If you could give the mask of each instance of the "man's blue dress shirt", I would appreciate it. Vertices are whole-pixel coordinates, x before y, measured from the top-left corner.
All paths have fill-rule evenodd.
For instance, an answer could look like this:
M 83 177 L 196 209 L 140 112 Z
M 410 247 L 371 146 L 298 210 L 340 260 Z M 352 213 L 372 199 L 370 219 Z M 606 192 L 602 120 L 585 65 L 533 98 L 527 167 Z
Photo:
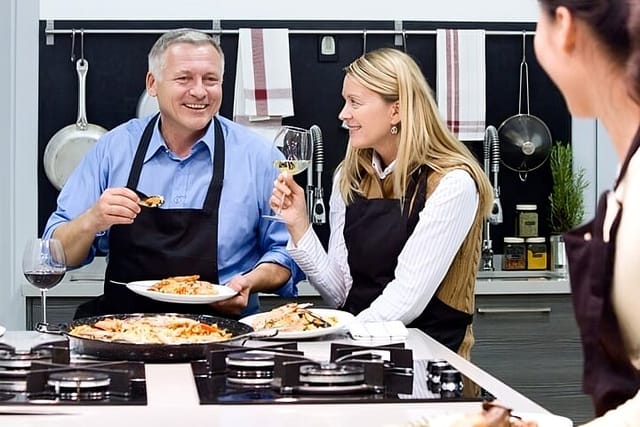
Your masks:
M 225 171 L 219 211 L 218 243 L 218 270 L 221 283 L 227 283 L 233 276 L 249 271 L 262 262 L 273 262 L 289 268 L 292 273 L 290 280 L 278 290 L 278 294 L 287 297 L 297 296 L 296 284 L 304 276 L 285 249 L 289 235 L 283 223 L 263 219 L 261 215 L 270 213 L 269 200 L 278 171 L 272 163 L 282 155 L 272 147 L 268 140 L 225 118 L 218 116 L 225 139 Z M 93 206 L 105 189 L 126 186 L 135 153 L 144 129 L 151 117 L 140 119 L 133 119 L 115 128 L 103 136 L 83 159 L 65 184 L 59 196 L 57 209 L 48 220 L 43 237 L 51 236 L 56 227 L 75 218 Z M 181 159 L 170 152 L 156 124 L 142 168 L 138 189 L 148 195 L 162 195 L 166 198 L 162 209 L 183 208 L 202 208 L 212 175 L 214 147 L 214 128 L 212 122 L 205 134 L 193 147 L 189 155 Z M 85 264 L 91 263 L 98 249 L 108 254 L 108 230 L 97 234 Z M 249 305 L 243 314 L 253 314 L 259 307 L 257 295 L 252 294 Z

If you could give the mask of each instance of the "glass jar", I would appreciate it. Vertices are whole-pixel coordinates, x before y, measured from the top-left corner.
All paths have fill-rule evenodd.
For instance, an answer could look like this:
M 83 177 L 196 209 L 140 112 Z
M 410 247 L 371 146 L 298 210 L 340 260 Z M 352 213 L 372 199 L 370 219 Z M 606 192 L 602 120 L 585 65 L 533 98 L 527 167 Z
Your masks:
M 504 237 L 504 252 L 502 260 L 502 270 L 526 270 L 526 254 L 525 239 L 518 237 Z
M 527 253 L 527 270 L 547 270 L 547 252 L 546 239 L 543 237 L 532 237 L 526 239 Z
M 528 237 L 534 237 L 538 236 L 538 220 L 537 205 L 533 204 L 518 204 L 516 207 L 516 236 L 525 238 Z

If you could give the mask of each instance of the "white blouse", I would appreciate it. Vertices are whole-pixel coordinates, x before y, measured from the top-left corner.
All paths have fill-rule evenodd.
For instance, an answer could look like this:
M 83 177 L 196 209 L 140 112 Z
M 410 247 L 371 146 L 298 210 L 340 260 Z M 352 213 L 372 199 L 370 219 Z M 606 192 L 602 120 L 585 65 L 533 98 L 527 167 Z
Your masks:
M 469 173 L 461 168 L 444 174 L 435 190 L 427 199 L 416 226 L 398 257 L 394 278 L 369 307 L 356 316 L 360 321 L 377 321 L 400 320 L 407 325 L 421 314 L 444 278 L 454 258 L 471 228 L 478 208 L 479 198 L 475 183 Z M 292 257 L 307 275 L 308 280 L 331 307 L 339 307 L 344 303 L 352 285 L 352 279 L 347 261 L 347 250 L 343 234 L 346 206 L 337 186 L 339 176 L 335 175 L 330 202 L 330 235 L 327 253 L 311 226 L 295 246 L 290 239 L 287 247 Z

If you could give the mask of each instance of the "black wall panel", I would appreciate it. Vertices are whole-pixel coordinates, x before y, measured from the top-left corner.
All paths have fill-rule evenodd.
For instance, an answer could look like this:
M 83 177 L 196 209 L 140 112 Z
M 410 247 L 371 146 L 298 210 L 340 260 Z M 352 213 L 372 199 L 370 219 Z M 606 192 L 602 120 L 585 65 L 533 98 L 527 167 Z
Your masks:
M 325 173 L 323 179 L 327 207 L 332 173 L 344 154 L 348 136 L 337 117 L 342 105 L 341 91 L 344 67 L 363 52 L 364 38 L 360 30 L 393 29 L 393 22 L 334 21 L 222 21 L 222 29 L 249 27 L 263 28 L 320 29 L 331 35 L 331 30 L 344 29 L 359 30 L 357 34 L 336 34 L 337 58 L 335 62 L 325 62 L 318 59 L 318 34 L 290 34 L 290 45 L 295 116 L 285 119 L 284 123 L 307 127 L 317 123 L 322 129 L 325 145 Z M 144 89 L 148 50 L 160 34 L 84 34 L 84 53 L 90 65 L 87 80 L 87 112 L 89 121 L 109 129 L 135 116 L 138 100 Z M 77 120 L 77 76 L 74 64 L 70 61 L 71 35 L 55 35 L 53 45 L 46 44 L 45 21 L 40 24 L 39 103 L 38 227 L 41 233 L 49 215 L 55 208 L 57 192 L 47 179 L 42 164 L 42 157 L 47 143 L 57 130 Z M 519 69 L 522 58 L 522 35 L 488 35 L 486 39 L 486 59 L 487 123 L 498 127 L 504 120 L 518 112 Z M 537 203 L 540 217 L 540 235 L 547 236 L 548 196 L 552 187 L 548 162 L 539 169 L 530 173 L 526 181 L 522 182 L 516 173 L 503 167 L 500 174 L 501 198 L 505 213 L 504 224 L 491 228 L 495 251 L 500 254 L 502 237 L 513 233 L 516 203 Z M 526 54 L 529 67 L 530 98 L 530 112 L 543 120 L 548 126 L 554 140 L 570 141 L 571 121 L 561 95 L 537 63 L 533 50 L 533 37 L 526 36 Z M 211 29 L 211 21 L 55 21 L 55 29 L 76 29 L 76 55 L 80 55 L 80 29 L 166 29 L 189 26 L 206 30 Z M 417 60 L 435 91 L 436 77 L 436 37 L 432 34 L 406 34 L 406 50 Z M 237 48 L 237 34 L 221 34 L 221 42 L 226 58 L 222 115 L 232 118 Z M 406 30 L 434 30 L 438 28 L 459 28 L 513 31 L 535 30 L 531 23 L 509 23 L 403 22 Z M 366 50 L 394 45 L 394 35 L 366 34 Z M 482 163 L 482 142 L 467 144 Z M 328 240 L 328 225 L 316 227 L 323 243 Z M 298 177 L 304 181 L 305 172 Z

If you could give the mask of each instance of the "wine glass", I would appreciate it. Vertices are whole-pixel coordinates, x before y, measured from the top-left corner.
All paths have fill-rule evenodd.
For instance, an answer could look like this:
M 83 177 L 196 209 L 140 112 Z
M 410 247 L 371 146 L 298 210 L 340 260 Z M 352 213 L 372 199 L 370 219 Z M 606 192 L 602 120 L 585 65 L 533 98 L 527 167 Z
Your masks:
M 27 280 L 33 285 L 40 289 L 43 314 L 43 323 L 47 324 L 46 309 L 46 294 L 49 289 L 57 285 L 65 275 L 66 268 L 65 256 L 61 241 L 54 239 L 30 239 L 27 243 L 24 252 L 22 265 L 24 274 Z
M 295 175 L 302 172 L 307 169 L 312 159 L 313 151 L 313 146 L 309 130 L 302 128 L 291 126 L 282 126 L 278 131 L 273 142 L 273 146 L 283 154 L 284 158 L 280 159 L 274 161 L 274 166 L 282 173 Z M 285 197 L 283 194 L 279 210 L 273 215 L 263 215 L 263 218 L 283 222 L 285 220 L 281 217 L 282 203 Z

